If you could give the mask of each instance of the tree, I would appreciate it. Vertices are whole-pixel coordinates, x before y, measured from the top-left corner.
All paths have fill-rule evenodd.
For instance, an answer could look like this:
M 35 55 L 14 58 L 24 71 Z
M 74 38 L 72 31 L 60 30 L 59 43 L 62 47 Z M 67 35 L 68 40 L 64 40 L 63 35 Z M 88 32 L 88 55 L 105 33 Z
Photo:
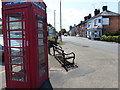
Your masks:
M 64 33 L 66 33 L 66 29 L 62 29 L 61 32 L 64 36 Z
M 54 27 L 50 24 L 48 24 L 49 27 Z

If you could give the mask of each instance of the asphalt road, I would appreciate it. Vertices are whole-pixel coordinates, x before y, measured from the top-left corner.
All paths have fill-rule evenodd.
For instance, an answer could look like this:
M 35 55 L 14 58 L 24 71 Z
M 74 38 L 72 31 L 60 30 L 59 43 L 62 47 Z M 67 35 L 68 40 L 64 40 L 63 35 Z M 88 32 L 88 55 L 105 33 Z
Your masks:
M 63 36 L 63 41 L 66 42 L 72 43 L 78 45 L 88 46 L 99 49 L 110 51 L 116 53 L 118 53 L 118 44 L 113 42 L 97 41 L 98 40 L 90 40 L 86 38 L 77 37 L 73 37 L 67 36 L 68 37 Z
M 50 81 L 54 89 L 55 88 L 118 88 L 118 44 L 116 43 L 99 41 L 95 41 L 84 38 L 78 37 L 69 37 L 71 36 L 64 37 L 63 35 L 62 39 L 65 43 L 62 47 L 65 51 L 67 53 L 74 52 L 76 57 L 75 60 L 76 65 L 78 65 L 78 68 L 72 69 L 71 69 L 67 72 L 62 68 L 61 67 L 59 63 L 55 62 L 55 61 L 54 57 L 50 56 L 49 55 Z

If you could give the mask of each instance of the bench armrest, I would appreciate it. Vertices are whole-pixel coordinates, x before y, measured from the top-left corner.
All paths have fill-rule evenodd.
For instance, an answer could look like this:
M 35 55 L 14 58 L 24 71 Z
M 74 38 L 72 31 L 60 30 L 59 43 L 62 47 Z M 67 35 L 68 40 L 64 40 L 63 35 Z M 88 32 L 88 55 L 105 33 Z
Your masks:
M 64 53 L 66 55 L 70 55 L 71 54 L 75 55 L 74 52 L 70 52 L 72 53 L 66 53 L 68 54 Z
M 72 58 L 75 59 L 75 55 L 72 51 L 71 53 L 66 53 L 68 54 L 64 53 L 66 59 Z

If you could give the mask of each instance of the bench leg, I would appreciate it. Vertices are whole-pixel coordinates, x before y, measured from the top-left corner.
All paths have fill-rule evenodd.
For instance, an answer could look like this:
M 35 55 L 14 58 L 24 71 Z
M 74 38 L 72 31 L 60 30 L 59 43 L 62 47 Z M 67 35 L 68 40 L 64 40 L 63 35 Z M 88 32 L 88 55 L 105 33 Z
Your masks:
M 55 56 L 55 50 L 53 46 L 53 56 Z

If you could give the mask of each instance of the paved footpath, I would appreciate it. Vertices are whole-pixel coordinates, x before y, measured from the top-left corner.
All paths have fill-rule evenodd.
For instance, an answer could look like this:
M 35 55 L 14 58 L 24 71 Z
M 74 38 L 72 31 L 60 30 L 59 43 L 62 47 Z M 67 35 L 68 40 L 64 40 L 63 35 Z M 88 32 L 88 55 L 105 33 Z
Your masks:
M 78 66 L 78 68 L 72 69 L 68 71 L 70 72 L 66 72 L 57 61 L 53 56 L 49 56 L 49 65 L 50 81 L 52 85 L 53 88 L 117 88 L 118 86 L 118 58 L 117 54 L 111 52 L 98 49 L 90 47 L 84 46 L 80 46 L 68 43 L 65 43 L 65 44 L 61 46 L 64 48 L 65 52 L 75 52 L 76 56 L 76 57 L 75 61 Z
M 6 84 L 5 83 L 6 79 L 5 81 L 5 75 L 4 64 L 3 66 L 1 60 L 0 62 L 0 90 L 3 88 L 5 88 Z

